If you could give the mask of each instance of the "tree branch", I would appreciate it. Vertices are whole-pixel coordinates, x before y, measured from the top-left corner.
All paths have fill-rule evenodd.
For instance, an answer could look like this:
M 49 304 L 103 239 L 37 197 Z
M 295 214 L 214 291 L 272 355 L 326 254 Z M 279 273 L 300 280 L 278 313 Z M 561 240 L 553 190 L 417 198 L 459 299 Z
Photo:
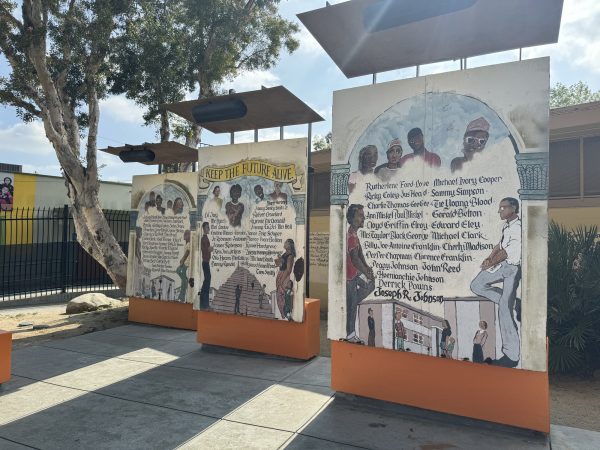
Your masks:
M 17 19 L 12 15 L 12 13 L 7 10 L 4 6 L 0 5 L 0 20 L 2 20 L 8 23 L 17 28 L 22 32 L 23 30 L 23 24 Z
M 0 97 L 2 97 L 13 106 L 23 109 L 35 116 L 42 119 L 42 111 L 36 108 L 36 106 L 24 100 L 19 98 L 11 92 L 5 90 L 0 92 Z

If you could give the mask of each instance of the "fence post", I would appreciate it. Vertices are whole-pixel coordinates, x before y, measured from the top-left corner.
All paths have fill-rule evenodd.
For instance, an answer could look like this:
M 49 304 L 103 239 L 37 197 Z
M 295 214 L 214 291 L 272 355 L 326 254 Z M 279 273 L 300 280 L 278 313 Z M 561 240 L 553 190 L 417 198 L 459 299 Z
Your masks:
M 68 240 L 69 218 L 69 207 L 65 204 L 63 208 L 62 235 L 61 262 L 61 292 L 64 293 L 66 292 L 67 278 L 67 270 L 68 248 Z

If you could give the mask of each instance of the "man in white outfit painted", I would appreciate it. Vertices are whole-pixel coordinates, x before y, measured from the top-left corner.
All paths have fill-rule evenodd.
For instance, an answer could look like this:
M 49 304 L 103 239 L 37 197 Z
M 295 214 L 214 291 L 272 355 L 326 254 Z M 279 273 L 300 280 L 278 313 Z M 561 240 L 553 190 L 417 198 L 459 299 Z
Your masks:
M 522 226 L 518 215 L 519 211 L 519 203 L 517 199 L 510 197 L 505 197 L 500 203 L 499 210 L 500 218 L 505 222 L 502 229 L 502 236 L 500 241 L 481 265 L 481 271 L 473 280 L 471 284 L 472 292 L 497 304 L 503 356 L 493 361 L 493 364 L 505 367 L 516 367 L 520 358 L 520 339 L 517 325 L 513 315 L 516 298 L 516 293 L 521 277 L 521 260 Z M 502 289 L 492 285 L 502 282 Z

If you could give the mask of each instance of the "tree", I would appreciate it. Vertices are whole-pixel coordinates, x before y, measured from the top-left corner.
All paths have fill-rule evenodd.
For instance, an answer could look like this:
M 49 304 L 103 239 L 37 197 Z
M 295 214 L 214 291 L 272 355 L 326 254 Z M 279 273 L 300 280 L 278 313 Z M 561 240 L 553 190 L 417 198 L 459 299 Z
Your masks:
M 554 85 L 550 90 L 550 107 L 553 108 L 568 106 L 596 101 L 600 101 L 600 91 L 593 92 L 585 82 L 579 80 L 577 83 L 567 86 L 559 82 Z
M 9 76 L 0 78 L 0 103 L 13 106 L 24 121 L 41 120 L 61 166 L 68 192 L 78 240 L 84 249 L 105 268 L 112 280 L 123 289 L 126 283 L 127 259 L 113 235 L 98 203 L 97 131 L 100 115 L 99 100 L 111 92 L 122 92 L 146 108 L 146 123 L 160 122 L 161 140 L 169 140 L 169 116 L 158 107 L 162 103 L 180 100 L 197 85 L 202 96 L 216 93 L 222 80 L 236 75 L 239 71 L 271 67 L 277 60 L 282 47 L 293 52 L 299 43 L 292 37 L 299 27 L 277 16 L 278 0 L 99 0 L 23 0 L 21 19 L 15 14 L 16 2 L 9 0 L 0 0 L 0 49 L 11 69 Z M 197 147 L 201 129 L 193 127 L 187 134 L 187 144 Z M 88 134 L 82 151 L 81 144 L 82 133 Z
M 318 151 L 331 150 L 332 146 L 332 132 L 328 132 L 325 136 L 316 135 L 314 140 L 313 143 L 313 147 L 314 151 Z
M 108 56 L 131 4 L 126 0 L 84 1 L 62 1 L 22 0 L 22 20 L 15 15 L 16 4 L 8 0 L 0 0 L 0 48 L 11 69 L 9 76 L 0 79 L 0 103 L 16 107 L 19 116 L 26 121 L 41 119 L 47 136 L 55 151 L 65 179 L 78 241 L 87 252 L 104 267 L 113 281 L 122 289 L 126 283 L 127 259 L 111 231 L 98 202 L 99 187 L 97 157 L 97 133 L 100 115 L 99 101 L 107 92 L 106 78 L 109 70 Z M 81 134 L 84 130 L 88 132 L 83 151 L 80 150 Z
M 231 79 L 245 70 L 269 69 L 276 63 L 283 48 L 292 53 L 298 46 L 298 42 L 293 36 L 298 30 L 297 25 L 280 17 L 276 9 L 281 0 L 175 0 L 140 0 L 127 25 L 128 33 L 122 39 L 119 47 L 112 91 L 116 93 L 124 93 L 146 109 L 144 117 L 146 124 L 160 122 L 160 141 L 168 140 L 171 133 L 171 126 L 168 113 L 159 105 L 181 100 L 186 92 L 198 88 L 200 97 L 219 94 L 219 87 L 225 79 Z M 184 136 L 187 146 L 197 147 L 200 140 L 201 127 L 195 126 L 185 129 L 179 124 L 177 128 L 179 136 Z

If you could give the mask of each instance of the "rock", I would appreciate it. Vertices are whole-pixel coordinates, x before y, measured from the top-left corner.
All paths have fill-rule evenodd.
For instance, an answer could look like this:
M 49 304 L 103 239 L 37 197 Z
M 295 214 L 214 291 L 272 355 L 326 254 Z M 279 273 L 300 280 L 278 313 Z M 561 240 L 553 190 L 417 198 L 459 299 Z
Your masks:
M 33 322 L 20 322 L 18 325 L 18 327 L 24 327 L 33 326 Z
M 34 325 L 32 329 L 34 330 L 38 330 L 50 328 L 50 326 L 46 324 L 37 324 L 39 325 Z
M 80 296 L 73 299 L 67 304 L 66 311 L 67 314 L 76 314 L 86 312 L 95 311 L 99 309 L 121 306 L 122 303 L 103 294 L 99 293 L 89 293 Z

